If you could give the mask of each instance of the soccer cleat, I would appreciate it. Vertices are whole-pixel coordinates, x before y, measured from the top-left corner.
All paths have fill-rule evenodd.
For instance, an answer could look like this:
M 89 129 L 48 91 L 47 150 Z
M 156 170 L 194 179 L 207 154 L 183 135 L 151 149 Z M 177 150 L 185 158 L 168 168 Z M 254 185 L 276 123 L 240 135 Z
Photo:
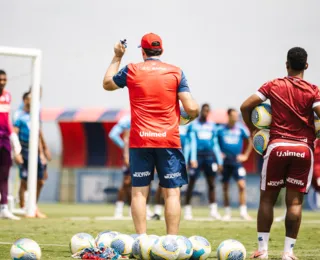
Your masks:
M 258 250 L 256 251 L 251 255 L 250 259 L 256 259 L 254 258 L 259 259 L 268 259 L 268 252 L 265 250 L 263 250 L 261 251 Z
M 244 220 L 248 221 L 252 221 L 253 220 L 251 216 L 247 214 L 241 214 L 240 217 Z
M 14 215 L 7 209 L 2 209 L 4 210 L 1 210 L 0 214 L 0 218 L 7 219 L 16 220 L 20 220 L 20 218 Z
M 211 211 L 210 214 L 210 215 L 213 219 L 220 220 L 222 219 L 220 214 L 219 213 L 215 211 L 216 212 Z
M 156 214 L 155 214 L 150 218 L 153 220 L 160 220 L 160 215 Z
M 284 254 L 283 252 L 282 259 L 283 260 L 298 260 L 298 259 L 293 253 L 285 252 Z
M 116 219 L 122 219 L 123 217 L 123 213 L 121 212 L 115 212 L 114 217 Z
M 231 214 L 227 214 L 223 216 L 222 219 L 224 221 L 230 221 L 231 219 Z
M 48 217 L 44 214 L 37 208 L 35 215 L 36 218 L 40 218 L 43 219 Z
M 277 222 L 281 222 L 285 220 L 286 215 L 282 215 L 284 216 L 276 217 L 274 221 Z

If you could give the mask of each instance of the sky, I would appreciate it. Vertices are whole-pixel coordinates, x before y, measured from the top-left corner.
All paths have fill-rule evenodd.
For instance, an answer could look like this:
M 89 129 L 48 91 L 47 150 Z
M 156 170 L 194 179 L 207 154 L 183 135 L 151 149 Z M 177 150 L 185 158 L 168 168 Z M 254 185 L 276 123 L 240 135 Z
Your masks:
M 214 0 L 193 1 L 189 0 L 163 0 L 159 1 L 137 0 L 16 0 L 0 0 L 0 33 L 1 45 L 6 46 L 30 48 L 38 48 L 43 51 L 42 78 L 43 92 L 42 107 L 53 108 L 63 107 L 70 108 L 102 107 L 109 108 L 129 108 L 127 89 L 111 92 L 104 91 L 102 87 L 102 79 L 113 55 L 113 45 L 121 39 L 127 38 L 128 48 L 122 62 L 123 67 L 126 63 L 142 61 L 141 50 L 137 48 L 143 35 L 149 32 L 157 33 L 162 37 L 164 48 L 163 61 L 174 64 L 182 68 L 187 77 L 193 95 L 200 104 L 206 102 L 210 103 L 213 109 L 232 107 L 238 108 L 243 100 L 268 80 L 286 75 L 285 65 L 287 49 L 296 46 L 304 47 L 308 51 L 310 67 L 305 74 L 307 80 L 320 85 L 320 53 L 318 49 L 320 45 L 319 20 L 320 1 L 314 0 L 303 1 L 297 0 L 241 0 L 218 1 Z M 17 107 L 21 100 L 22 93 L 29 88 L 31 81 L 31 59 L 12 57 L 4 57 L 0 55 L 0 69 L 5 69 L 9 79 L 7 86 L 13 97 L 12 107 Z M 56 138 L 52 132 L 48 130 L 52 140 Z

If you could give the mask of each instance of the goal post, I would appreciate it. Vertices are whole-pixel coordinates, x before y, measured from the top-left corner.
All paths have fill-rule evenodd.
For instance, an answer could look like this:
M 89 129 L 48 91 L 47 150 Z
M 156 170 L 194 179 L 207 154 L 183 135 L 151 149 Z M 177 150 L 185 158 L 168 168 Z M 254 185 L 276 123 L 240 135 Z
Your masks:
M 34 217 L 36 212 L 36 205 L 37 183 L 38 159 L 39 135 L 39 124 L 40 102 L 40 83 L 41 73 L 42 51 L 38 49 L 20 48 L 10 47 L 4 46 L 0 46 L 0 55 L 21 57 L 32 58 L 32 85 L 31 90 L 32 94 L 31 105 L 31 113 L 30 111 L 31 119 L 29 145 L 28 172 L 28 189 L 27 210 L 26 215 L 29 217 Z

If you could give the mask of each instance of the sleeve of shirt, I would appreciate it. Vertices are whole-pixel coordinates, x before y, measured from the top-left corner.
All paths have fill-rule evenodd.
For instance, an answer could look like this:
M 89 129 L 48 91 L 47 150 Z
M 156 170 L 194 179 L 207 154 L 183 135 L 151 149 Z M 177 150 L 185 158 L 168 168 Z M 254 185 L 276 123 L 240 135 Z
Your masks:
M 269 97 L 270 89 L 272 85 L 272 83 L 270 82 L 268 82 L 266 83 L 260 87 L 256 93 L 256 94 L 262 101 L 266 101 Z
M 178 87 L 178 91 L 179 93 L 182 92 L 190 92 L 190 91 L 187 80 L 183 71 L 182 70 L 181 79 Z
M 118 73 L 113 76 L 113 80 L 116 85 L 120 88 L 125 88 L 123 87 L 127 86 L 127 80 L 128 70 L 128 66 L 125 66 L 125 67 L 121 69 Z
M 119 147 L 122 149 L 124 148 L 124 142 L 121 137 L 120 135 L 122 134 L 123 130 L 123 129 L 119 123 L 118 124 L 114 126 L 111 130 L 109 134 L 109 138 Z
M 19 118 L 15 118 L 15 120 L 13 124 L 14 127 L 20 128 L 21 126 L 21 120 Z
M 250 137 L 250 133 L 246 127 L 242 126 L 241 128 L 242 136 L 244 139 L 249 139 Z
M 314 108 L 320 105 L 320 92 L 318 87 L 317 86 L 315 93 L 314 101 L 313 104 L 313 108 Z

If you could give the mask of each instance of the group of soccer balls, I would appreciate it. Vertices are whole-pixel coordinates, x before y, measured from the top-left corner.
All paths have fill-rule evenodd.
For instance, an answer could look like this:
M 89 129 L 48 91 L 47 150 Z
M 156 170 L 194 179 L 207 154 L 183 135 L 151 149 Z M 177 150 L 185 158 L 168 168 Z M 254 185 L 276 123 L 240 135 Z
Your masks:
M 168 235 L 164 236 L 148 235 L 128 235 L 113 231 L 105 231 L 98 234 L 95 240 L 90 234 L 84 233 L 78 233 L 71 238 L 70 244 L 70 248 L 72 255 L 76 255 L 83 250 L 92 248 L 110 248 L 116 252 L 119 258 L 123 258 L 145 260 L 185 260 L 189 259 L 194 260 L 204 260 L 208 258 L 211 253 L 211 244 L 206 238 L 199 236 L 192 236 L 189 238 L 182 236 Z M 39 246 L 35 241 L 26 238 L 17 240 L 13 245 L 11 249 L 11 256 L 13 260 L 39 260 L 41 257 L 41 250 Z M 230 239 L 222 242 L 217 249 L 217 256 L 219 260 L 242 260 L 246 258 L 246 248 L 237 240 Z
M 272 120 L 272 112 L 271 107 L 268 103 L 263 103 L 254 108 L 251 115 L 251 120 L 254 125 L 261 130 L 257 132 L 253 138 L 253 142 L 254 148 L 256 152 L 262 155 L 265 150 L 266 150 L 269 140 L 270 134 L 270 130 L 269 130 Z M 316 137 L 320 139 L 320 120 L 315 114 L 315 118 L 314 121 Z

